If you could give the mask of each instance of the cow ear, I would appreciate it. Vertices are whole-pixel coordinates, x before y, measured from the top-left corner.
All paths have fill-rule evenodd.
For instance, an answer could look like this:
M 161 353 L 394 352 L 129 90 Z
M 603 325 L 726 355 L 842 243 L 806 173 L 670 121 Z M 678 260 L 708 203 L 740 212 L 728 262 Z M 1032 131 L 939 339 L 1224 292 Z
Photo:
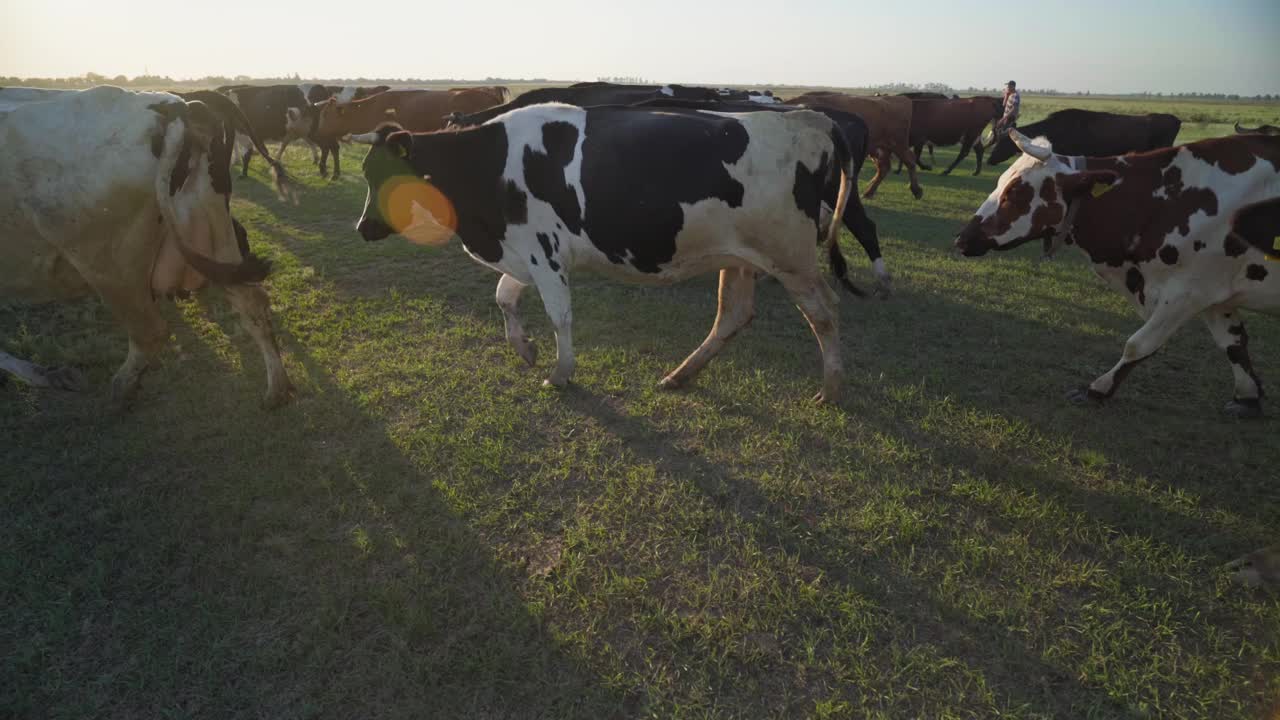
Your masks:
M 1100 197 L 1114 188 L 1119 179 L 1118 173 L 1108 170 L 1090 171 L 1080 173 L 1059 175 L 1059 182 L 1063 196 L 1069 200 L 1077 199 L 1089 194 L 1096 198 Z
M 412 144 L 412 136 L 409 132 L 399 131 L 391 134 L 387 139 L 387 144 L 389 148 L 398 158 L 408 158 Z

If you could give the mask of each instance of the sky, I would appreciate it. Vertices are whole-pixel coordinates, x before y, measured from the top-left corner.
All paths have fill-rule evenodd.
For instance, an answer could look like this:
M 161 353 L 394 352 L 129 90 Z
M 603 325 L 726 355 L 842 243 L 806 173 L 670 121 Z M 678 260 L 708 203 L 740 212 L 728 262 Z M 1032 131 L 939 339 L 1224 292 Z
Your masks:
M 192 2 L 168 0 L 3 0 L 0 4 L 0 76 L 39 77 L 158 74 L 183 79 L 215 75 L 481 79 L 488 77 L 587 80 L 616 76 L 641 77 L 656 83 L 822 85 L 864 87 L 890 83 L 944 83 L 956 88 L 996 86 L 1015 78 L 1021 87 L 1102 93 L 1167 92 L 1280 93 L 1280 0 L 1086 0 L 1008 3 L 953 0 L 648 0 L 639 3 L 604 0 L 451 0 L 439 2 L 297 0 Z

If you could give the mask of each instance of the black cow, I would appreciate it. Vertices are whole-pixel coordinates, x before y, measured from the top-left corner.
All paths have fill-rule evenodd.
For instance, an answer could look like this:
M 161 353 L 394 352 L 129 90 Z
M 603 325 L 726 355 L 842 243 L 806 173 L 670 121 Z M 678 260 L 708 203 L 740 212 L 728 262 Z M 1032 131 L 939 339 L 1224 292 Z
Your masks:
M 814 112 L 717 114 L 687 109 L 542 105 L 517 110 L 481 127 L 414 135 L 385 125 L 366 139 L 374 144 L 362 166 L 370 191 L 357 229 L 365 240 L 377 240 L 397 232 L 419 243 L 441 244 L 456 234 L 471 257 L 502 274 L 495 296 L 505 318 L 507 340 L 526 363 L 536 364 L 536 355 L 516 312 L 522 289 L 535 285 L 556 332 L 557 363 L 546 384 L 562 387 L 574 371 L 569 274 L 575 268 L 590 269 L 631 283 L 666 284 L 711 271 L 720 270 L 719 312 L 709 337 L 660 384 L 668 390 L 686 385 L 753 316 L 755 271 L 777 276 L 807 318 L 823 352 L 824 379 L 817 401 L 836 401 L 843 387 L 835 293 L 816 267 L 822 197 L 834 175 L 841 180 L 834 214 L 842 216 L 853 184 L 853 161 L 843 134 L 827 116 Z M 849 291 L 862 293 L 847 281 L 838 243 L 839 225 L 831 223 L 824 240 L 836 275 Z
M 1020 132 L 1031 138 L 1045 136 L 1059 154 L 1090 157 L 1115 156 L 1133 152 L 1141 152 L 1172 146 L 1179 132 L 1181 121 L 1173 115 L 1160 113 L 1141 115 L 1126 115 L 1077 109 L 1065 109 L 1053 113 L 1042 121 L 1017 128 Z M 996 165 L 1021 152 L 1006 134 L 1000 134 L 988 158 L 988 164 Z
M 747 100 L 747 92 L 731 91 L 729 95 L 721 95 L 721 90 L 681 85 L 649 86 L 649 85 L 621 85 L 597 81 L 575 84 L 565 88 L 540 88 L 526 92 L 511 101 L 477 113 L 461 114 L 456 113 L 449 118 L 451 126 L 474 127 L 511 110 L 554 101 L 580 107 L 631 105 L 649 100 L 673 99 L 715 102 L 720 100 Z M 732 92 L 741 92 L 740 98 L 733 95 Z
M 282 146 L 276 158 L 282 160 L 284 150 L 290 142 L 300 139 L 308 139 L 314 130 L 315 120 L 310 123 L 300 122 L 310 106 L 301 88 L 296 85 L 282 85 L 260 86 L 234 85 L 217 89 L 232 99 L 241 109 L 262 139 L 280 141 Z M 340 164 L 337 140 L 319 144 L 322 151 L 333 156 L 335 178 L 340 174 Z M 247 176 L 249 164 L 253 153 L 253 147 L 246 147 L 242 156 L 242 177 Z M 322 176 L 328 175 L 323 156 L 320 170 Z M 314 116 L 318 122 L 318 114 Z
M 882 257 L 876 225 L 869 217 L 860 199 L 855 194 L 848 201 L 842 219 L 846 227 L 862 246 L 877 277 L 878 291 L 884 298 L 892 292 L 892 275 L 888 272 Z M 854 177 L 859 176 L 867 154 L 868 146 L 868 129 L 861 116 L 832 109 L 818 109 L 814 109 L 832 120 L 844 134 L 854 163 Z M 770 112 L 785 112 L 801 109 L 797 106 L 761 104 L 754 102 L 711 102 L 667 98 L 639 103 L 634 107 L 665 107 L 736 113 L 761 111 Z M 823 201 L 830 207 L 834 207 L 839 183 L 833 182 L 828 186 Z

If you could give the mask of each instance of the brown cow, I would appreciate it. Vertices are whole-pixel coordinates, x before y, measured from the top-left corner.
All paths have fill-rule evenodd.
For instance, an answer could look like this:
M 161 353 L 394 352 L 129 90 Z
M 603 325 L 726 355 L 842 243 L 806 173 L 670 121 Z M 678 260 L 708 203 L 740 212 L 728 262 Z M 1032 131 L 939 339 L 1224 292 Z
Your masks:
M 953 162 L 942 174 L 947 176 L 972 149 L 976 158 L 976 167 L 973 176 L 981 173 L 984 149 L 981 139 L 983 131 L 991 123 L 1000 119 L 1004 107 L 998 98 L 986 96 L 965 99 L 912 99 L 912 115 L 910 133 L 910 141 L 920 169 L 931 170 L 919 157 L 926 142 L 938 146 L 961 144 L 960 152 Z
M 318 126 L 314 136 L 321 140 L 370 132 L 386 121 L 392 120 L 411 132 L 426 132 L 444 129 L 446 116 L 455 112 L 470 113 L 503 103 L 505 88 L 493 87 L 476 88 L 457 88 L 449 90 L 392 90 L 343 105 L 330 100 L 316 104 L 320 111 Z
M 869 153 L 876 163 L 877 172 L 862 197 L 869 199 L 873 197 L 878 187 L 891 168 L 890 154 L 896 155 L 907 166 L 911 190 L 914 197 L 919 200 L 923 194 L 916 173 L 916 158 L 910 147 L 909 137 L 912 115 L 912 99 L 898 96 L 854 96 L 828 91 L 817 91 L 804 94 L 786 101 L 790 105 L 801 105 L 812 108 L 823 108 L 856 114 L 865 121 L 869 134 L 868 143 Z

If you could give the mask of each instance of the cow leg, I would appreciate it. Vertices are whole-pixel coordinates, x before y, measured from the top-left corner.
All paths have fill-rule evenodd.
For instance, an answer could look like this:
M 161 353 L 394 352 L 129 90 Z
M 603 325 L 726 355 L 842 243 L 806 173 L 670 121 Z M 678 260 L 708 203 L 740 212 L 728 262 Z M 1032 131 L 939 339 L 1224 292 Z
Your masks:
M 799 276 L 790 274 L 779 274 L 779 278 L 807 320 L 818 341 L 823 361 L 823 388 L 813 399 L 817 402 L 836 403 L 839 399 L 843 385 L 843 369 L 840 355 L 838 318 L 834 309 L 838 299 L 822 277 L 816 274 Z
M 333 161 L 334 170 L 331 179 L 337 179 L 341 176 L 340 157 L 340 146 L 336 140 L 330 142 L 327 151 Z
M 254 152 L 254 148 L 251 145 L 246 148 L 242 156 L 242 170 L 241 177 L 244 178 L 248 177 L 248 170 L 251 158 Z
M 540 264 L 534 268 L 533 279 L 541 297 L 546 311 L 555 331 L 557 347 L 557 359 L 556 366 L 548 379 L 543 382 L 544 387 L 562 387 L 568 384 L 574 371 L 576 362 L 572 342 L 572 317 L 570 293 L 566 278 L 562 269 L 558 272 L 552 271 L 547 264 Z
M 868 187 L 862 196 L 865 200 L 873 198 L 880 184 L 888 173 L 891 163 L 888 149 L 878 148 L 871 153 L 876 167 L 876 173 Z
M 955 159 L 947 169 L 941 174 L 949 175 L 956 166 L 968 155 L 973 141 L 967 135 L 961 138 L 960 151 Z
M 926 146 L 929 152 L 931 165 L 936 164 L 934 153 L 935 146 L 932 142 L 928 142 Z M 920 152 L 919 150 L 916 150 L 917 156 L 919 156 Z M 924 169 L 930 169 L 929 167 Z
M 976 167 L 973 175 L 976 176 L 980 175 L 982 166 L 985 149 L 981 140 L 981 134 L 971 142 L 976 159 Z
M 148 368 L 151 360 L 159 353 L 168 339 L 168 327 L 151 295 L 150 284 L 127 289 L 97 287 L 98 291 L 115 318 L 124 326 L 129 338 L 129 351 L 125 361 L 113 376 L 111 393 L 113 402 L 120 407 L 126 407 L 138 390 L 142 376 Z
M 1226 312 L 1211 310 L 1202 314 L 1202 318 L 1219 347 L 1226 351 L 1234 376 L 1234 397 L 1224 408 L 1227 413 L 1239 418 L 1256 418 L 1262 415 L 1261 399 L 1264 394 L 1260 380 L 1253 370 L 1248 351 L 1248 337 L 1243 321 Z
M 506 339 L 517 354 L 521 358 L 531 367 L 536 365 L 537 353 L 536 348 L 524 330 L 518 314 L 518 304 L 521 293 L 527 286 L 508 274 L 503 274 L 498 283 L 496 290 L 496 301 L 504 316 Z
M 755 270 L 750 268 L 723 268 L 720 273 L 718 297 L 718 312 L 710 332 L 701 344 L 679 366 L 660 381 L 659 387 L 666 390 L 677 389 L 687 384 L 714 358 L 734 335 L 749 324 L 754 316 Z
M 294 138 L 289 138 L 281 141 L 280 147 L 277 156 L 277 161 L 283 163 L 284 161 L 284 155 L 287 148 L 293 141 Z
M 0 371 L 6 371 L 29 385 L 41 388 L 53 388 L 74 391 L 83 390 L 87 385 L 82 373 L 71 367 L 46 368 L 29 362 L 0 351 Z
M 224 288 L 229 302 L 238 314 L 241 325 L 256 342 L 262 355 L 267 375 L 267 390 L 263 400 L 263 407 L 267 409 L 275 408 L 287 401 L 293 389 L 283 364 L 271 322 L 269 299 L 265 291 L 258 285 L 232 285 Z
M 843 220 L 847 229 L 851 232 L 861 245 L 871 263 L 877 279 L 877 293 L 886 298 L 892 293 L 892 277 L 886 268 L 881 253 L 876 225 L 867 214 L 866 210 L 856 195 L 852 195 L 847 202 Z M 834 196 L 827 201 L 834 205 Z
M 909 147 L 901 147 L 893 152 L 906 163 L 909 178 L 910 188 L 914 198 L 918 200 L 922 198 L 923 192 L 918 180 L 916 168 L 917 164 L 917 160 L 916 156 Z
M 918 168 L 924 170 L 932 170 L 932 165 L 926 165 L 922 159 L 924 147 L 930 148 L 931 163 L 933 159 L 932 150 L 932 145 L 923 143 L 912 148 L 915 155 Z M 899 169 L 901 169 L 902 163 L 901 157 L 899 160 Z
M 1181 302 L 1172 302 L 1160 305 L 1141 328 L 1127 340 L 1121 360 L 1109 371 L 1096 379 L 1088 386 L 1068 393 L 1068 399 L 1078 404 L 1101 401 L 1112 396 L 1136 364 L 1149 357 L 1161 348 L 1179 327 L 1200 311 L 1188 299 Z

